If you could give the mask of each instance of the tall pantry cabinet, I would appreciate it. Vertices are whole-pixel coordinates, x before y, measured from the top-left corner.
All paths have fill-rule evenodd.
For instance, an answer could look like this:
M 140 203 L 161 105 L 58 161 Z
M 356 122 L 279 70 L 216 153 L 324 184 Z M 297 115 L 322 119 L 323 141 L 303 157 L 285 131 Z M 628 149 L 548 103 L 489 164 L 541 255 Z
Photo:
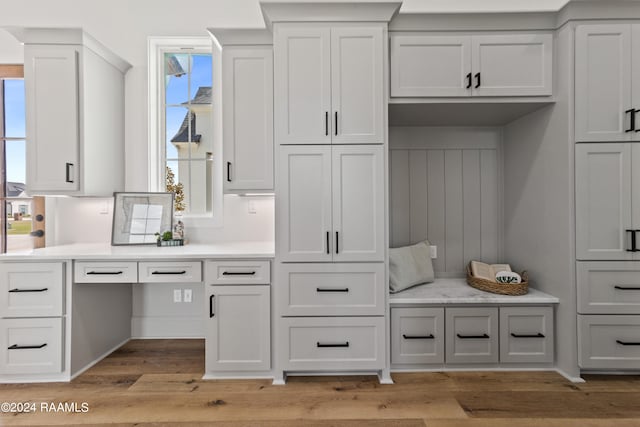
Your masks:
M 275 382 L 283 381 L 286 373 L 361 372 L 377 372 L 383 380 L 389 380 L 387 358 L 386 249 L 388 245 L 386 226 L 387 98 L 387 22 L 360 22 L 322 23 L 274 22 L 274 129 L 277 154 L 275 178 L 276 198 L 275 331 L 276 353 Z

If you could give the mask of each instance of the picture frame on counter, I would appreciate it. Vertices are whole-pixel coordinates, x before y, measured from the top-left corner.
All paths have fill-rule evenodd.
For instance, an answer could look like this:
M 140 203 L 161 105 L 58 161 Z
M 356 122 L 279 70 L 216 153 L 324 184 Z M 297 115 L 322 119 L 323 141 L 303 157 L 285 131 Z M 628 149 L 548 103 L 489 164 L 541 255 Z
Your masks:
M 173 224 L 174 193 L 166 192 L 115 192 L 114 197 L 112 232 L 112 246 L 131 245 L 157 245 L 157 234 L 172 230 Z

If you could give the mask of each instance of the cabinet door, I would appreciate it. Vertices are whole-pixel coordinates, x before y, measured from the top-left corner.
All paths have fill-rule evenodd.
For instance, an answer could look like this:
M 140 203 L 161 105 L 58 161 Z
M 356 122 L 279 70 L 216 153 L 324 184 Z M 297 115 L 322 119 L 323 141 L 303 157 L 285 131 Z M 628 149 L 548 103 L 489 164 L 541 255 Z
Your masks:
M 4 318 L 15 317 L 50 317 L 64 315 L 64 289 L 65 285 L 64 272 L 64 263 L 58 262 L 44 262 L 16 263 L 5 262 L 0 264 L 0 317 Z
M 373 143 L 382 144 L 384 140 L 384 128 L 385 118 L 384 113 L 383 42 L 381 27 L 369 28 L 339 28 L 331 29 L 331 58 L 332 72 L 331 76 L 332 92 L 333 129 L 332 144 L 359 143 Z
M 554 338 L 553 307 L 502 307 L 499 309 L 500 315 L 500 362 L 505 363 L 550 363 L 554 361 Z
M 25 46 L 26 131 L 27 135 L 27 185 L 29 194 L 37 194 L 41 192 L 64 192 L 80 190 L 79 175 L 80 170 L 79 159 L 79 52 L 73 46 Z
M 271 47 L 246 48 L 234 47 L 224 49 L 222 56 L 223 78 L 223 150 L 226 178 L 224 182 L 225 190 L 273 190 L 273 56 Z
M 362 146 L 340 147 L 334 146 L 332 155 L 333 233 L 332 237 L 334 241 L 333 254 L 333 261 L 384 261 L 384 181 L 383 146 Z
M 280 151 L 277 178 L 277 191 L 276 206 L 277 212 L 276 249 L 281 261 L 305 262 L 322 261 L 332 261 L 331 186 L 331 146 L 300 147 L 296 146 L 281 146 Z
M 445 332 L 446 336 L 445 342 L 446 350 L 445 363 L 457 364 L 464 363 L 498 363 L 498 345 L 499 341 L 498 320 L 498 308 L 483 308 L 447 308 L 445 312 L 446 320 Z
M 274 39 L 275 70 L 274 95 L 279 100 L 275 104 L 275 135 L 277 144 L 331 144 L 331 98 L 330 29 L 326 27 L 299 26 L 293 27 L 282 25 L 276 25 Z
M 631 161 L 631 144 L 607 143 L 609 144 L 575 144 L 576 190 L 576 257 L 580 260 L 627 260 L 633 258 L 632 252 L 628 252 L 631 233 L 625 232 L 632 227 L 631 215 L 632 211 Z
M 552 34 L 528 34 L 526 35 L 498 35 L 472 36 L 473 90 L 473 96 L 552 96 Z
M 447 97 L 470 96 L 470 84 L 468 75 L 471 71 L 471 40 L 469 36 L 410 36 L 393 34 L 391 38 L 391 97 Z
M 625 112 L 632 108 L 631 103 L 631 26 L 622 24 L 613 24 L 609 25 L 580 25 L 576 28 L 575 53 L 575 135 L 576 141 L 629 141 L 630 133 L 625 131 L 630 125 L 630 114 Z
M 440 307 L 429 308 L 422 307 L 418 308 L 391 308 L 391 364 L 423 364 L 444 363 L 444 308 Z
M 208 314 L 208 323 L 206 329 L 206 372 L 225 371 L 261 371 L 270 369 L 270 287 L 263 285 L 239 285 L 237 286 L 209 286 L 207 294 Z

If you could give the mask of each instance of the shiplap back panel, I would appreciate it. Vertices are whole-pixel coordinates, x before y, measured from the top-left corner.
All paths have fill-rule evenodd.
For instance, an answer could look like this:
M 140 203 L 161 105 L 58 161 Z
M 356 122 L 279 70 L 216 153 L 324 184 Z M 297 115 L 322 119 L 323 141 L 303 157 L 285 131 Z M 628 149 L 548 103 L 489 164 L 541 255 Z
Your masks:
M 438 248 L 438 257 L 433 260 L 435 273 L 440 277 L 464 275 L 464 267 L 472 258 L 492 263 L 499 262 L 501 209 L 500 190 L 500 130 L 495 128 L 461 128 L 391 127 L 390 132 L 390 238 L 391 248 L 415 243 L 427 239 Z

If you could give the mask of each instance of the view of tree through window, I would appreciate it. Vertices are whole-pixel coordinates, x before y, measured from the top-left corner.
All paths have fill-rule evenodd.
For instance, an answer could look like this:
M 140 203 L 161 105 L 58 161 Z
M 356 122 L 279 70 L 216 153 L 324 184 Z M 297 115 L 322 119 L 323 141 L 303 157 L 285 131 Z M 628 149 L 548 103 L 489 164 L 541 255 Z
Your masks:
M 212 197 L 213 138 L 212 119 L 212 54 L 181 52 L 164 53 L 164 132 L 165 190 L 175 194 L 175 209 L 186 213 L 199 215 L 212 213 L 213 206 Z

